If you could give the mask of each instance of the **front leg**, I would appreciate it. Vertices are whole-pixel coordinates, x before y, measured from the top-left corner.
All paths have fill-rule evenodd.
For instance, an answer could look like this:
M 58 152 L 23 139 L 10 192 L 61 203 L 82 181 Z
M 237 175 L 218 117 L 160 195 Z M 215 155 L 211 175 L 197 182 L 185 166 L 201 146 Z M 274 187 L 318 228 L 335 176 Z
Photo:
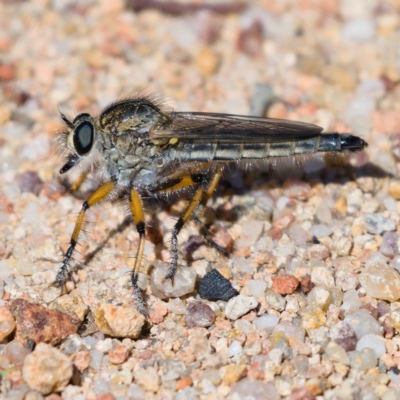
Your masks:
M 70 240 L 70 245 L 64 256 L 64 259 L 62 265 L 59 270 L 53 285 L 59 287 L 64 286 L 66 281 L 69 277 L 71 273 L 72 269 L 70 263 L 73 253 L 78 242 L 79 235 L 82 228 L 83 221 L 85 213 L 89 208 L 98 203 L 107 197 L 115 187 L 115 184 L 112 180 L 103 184 L 93 193 L 89 196 L 87 200 L 83 203 L 82 208 L 79 214 L 76 222 L 75 227 Z

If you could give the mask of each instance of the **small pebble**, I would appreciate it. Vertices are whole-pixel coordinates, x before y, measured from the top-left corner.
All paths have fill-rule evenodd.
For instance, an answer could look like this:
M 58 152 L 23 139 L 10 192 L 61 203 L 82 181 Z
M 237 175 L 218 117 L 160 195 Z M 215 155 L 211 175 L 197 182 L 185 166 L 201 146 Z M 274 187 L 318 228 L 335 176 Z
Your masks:
M 24 159 L 36 162 L 49 156 L 51 145 L 49 138 L 45 136 L 41 135 L 42 136 L 37 136 L 33 139 L 27 145 L 22 148 L 19 156 Z
M 288 400 L 315 400 L 315 396 L 311 393 L 309 389 L 305 388 L 294 388 L 290 394 L 290 397 L 288 397 Z
M 283 357 L 283 352 L 282 350 L 278 348 L 273 348 L 275 349 L 271 349 L 268 354 L 268 359 L 269 359 L 275 363 L 273 364 L 280 365 L 281 365 Z
M 208 327 L 214 324 L 216 315 L 212 309 L 206 304 L 202 302 L 193 302 L 188 305 L 186 312 L 184 320 L 185 324 L 188 328 L 192 328 L 196 326 L 201 327 Z
M 251 310 L 257 307 L 258 303 L 256 297 L 242 295 L 238 295 L 230 300 L 228 302 L 225 309 L 225 313 L 227 317 L 231 320 L 235 320 L 246 314 Z
M 358 279 L 367 294 L 378 299 L 386 300 L 392 302 L 397 301 L 400 297 L 400 277 L 398 272 L 393 268 L 385 263 L 377 262 L 366 267 L 361 274 L 358 275 Z
M 302 374 L 306 373 L 308 371 L 309 367 L 309 359 L 307 356 L 303 355 L 296 355 L 298 356 L 294 356 L 290 361 L 290 364 L 293 365 L 293 366 L 297 373 Z
M 326 324 L 326 318 L 324 313 L 320 308 L 316 308 L 304 314 L 303 314 L 301 323 L 303 328 L 307 330 L 312 329 L 316 329 Z
M 246 319 L 244 319 L 242 318 L 235 321 L 233 325 L 234 329 L 236 329 L 238 333 L 243 333 L 247 335 L 248 334 L 256 331 L 255 327 L 251 322 Z
M 4 124 L 11 119 L 12 115 L 12 113 L 10 109 L 2 105 L 1 107 L 0 105 L 0 126 Z
M 131 400 L 141 400 L 145 398 L 145 393 L 143 389 L 135 383 L 131 383 L 126 394 L 127 397 Z
M 109 353 L 108 356 L 108 360 L 111 364 L 116 365 L 122 364 L 122 363 L 126 361 L 129 355 L 129 351 L 126 346 L 122 343 L 118 343 Z
M 286 302 L 285 298 L 271 289 L 268 289 L 266 292 L 265 299 L 268 306 L 277 311 L 281 311 L 285 310 Z
M 396 271 L 400 272 L 400 255 L 396 255 L 391 261 L 389 265 L 395 269 Z
M 365 266 L 368 267 L 376 263 L 381 263 L 385 264 L 387 263 L 387 259 L 381 252 L 375 251 L 377 252 L 372 252 L 365 263 Z
M 390 322 L 393 328 L 400 330 L 400 304 L 397 302 L 393 302 L 395 303 L 391 303 L 390 308 Z
M 260 354 L 262 349 L 261 342 L 258 338 L 259 337 L 253 337 L 249 336 L 245 344 L 243 351 L 245 355 L 250 356 L 255 356 Z
M 169 311 L 175 314 L 181 315 L 185 314 L 186 310 L 186 306 L 184 302 L 181 299 L 177 298 L 173 298 L 175 299 L 170 299 L 168 306 Z
M 382 396 L 381 400 L 397 400 L 399 397 L 399 391 L 393 388 L 388 388 Z
M 305 200 L 309 198 L 313 195 L 313 192 L 309 183 L 307 182 L 302 181 L 293 179 L 289 179 L 283 183 L 283 190 L 286 197 L 293 198 L 300 200 Z
M 353 329 L 358 339 L 360 339 L 364 336 L 370 334 L 374 334 L 382 336 L 382 330 L 380 325 L 378 321 L 377 321 L 371 316 L 369 312 L 364 309 L 361 309 L 353 313 L 345 315 L 344 321 L 350 325 Z
M 104 340 L 100 340 L 96 343 L 95 348 L 95 349 L 100 351 L 103 353 L 108 353 L 112 348 L 114 343 L 113 339 L 109 338 L 105 338 Z
M 198 54 L 195 59 L 195 65 L 201 74 L 208 78 L 212 76 L 216 71 L 220 62 L 218 55 L 209 48 L 205 47 Z
M 3 353 L 12 364 L 16 367 L 22 367 L 24 361 L 27 355 L 31 353 L 31 350 L 26 347 L 25 348 L 21 342 L 17 340 L 13 340 L 6 345 L 4 349 L 4 353 Z
M 269 232 L 272 238 L 277 240 L 281 239 L 283 232 L 283 230 L 290 226 L 294 219 L 294 217 L 292 213 L 288 214 L 283 216 L 283 217 L 276 219 L 273 223 L 273 225 Z M 296 235 L 299 232 L 295 232 Z
M 252 279 L 248 281 L 247 282 L 247 287 L 250 295 L 258 298 L 259 297 L 263 296 L 267 287 L 267 283 L 263 280 L 257 279 L 258 280 Z
M 373 349 L 369 348 L 365 348 L 361 351 L 349 351 L 348 355 L 350 359 L 350 363 L 351 367 L 356 368 L 361 370 L 365 370 L 376 367 L 378 361 L 375 353 Z
M 153 367 L 149 367 L 147 368 L 143 368 L 139 369 L 134 372 L 134 378 L 136 383 L 143 389 L 150 392 L 156 393 L 159 389 L 160 382 L 160 378 L 158 374 L 157 369 Z
M 391 212 L 397 212 L 397 204 L 396 200 L 391 197 L 385 197 L 383 200 L 383 204 L 386 209 L 387 210 Z
M 343 300 L 343 302 L 340 308 L 347 314 L 352 313 L 356 311 L 360 308 L 361 304 L 361 301 L 356 290 L 354 289 L 350 289 L 344 293 Z
M 396 225 L 394 221 L 385 217 L 380 213 L 376 213 L 374 214 L 365 214 L 364 218 L 365 220 L 365 225 L 368 233 L 375 234 L 381 234 L 388 231 L 396 231 Z
M 374 213 L 378 212 L 380 207 L 380 203 L 376 200 L 371 199 L 371 200 L 361 205 L 361 212 L 364 213 Z M 361 182 L 363 183 L 359 182 L 360 188 L 361 186 L 364 191 L 371 191 L 374 189 L 366 190 L 365 188 L 366 182 L 364 181 Z M 361 180 L 362 178 L 358 178 Z M 364 178 L 364 179 L 368 179 L 366 178 Z
M 236 247 L 239 248 L 247 246 L 253 246 L 257 242 L 261 235 L 263 231 L 264 227 L 264 223 L 261 221 L 251 220 L 253 221 L 245 221 L 242 226 L 241 234 L 239 238 L 236 243 Z
M 228 357 L 240 356 L 243 352 L 243 348 L 239 341 L 235 340 L 231 343 L 231 344 L 228 349 Z
M 83 400 L 85 400 L 84 391 L 83 387 L 79 387 L 74 385 L 68 385 L 64 391 L 62 396 L 66 399 Z M 57 394 L 53 394 L 46 397 L 46 400 L 60 400 L 55 396 L 59 397 L 58 396 Z
M 1 342 L 5 339 L 15 330 L 16 324 L 16 323 L 13 315 L 8 306 L 2 306 L 4 307 L 0 307 L 0 342 Z
M 25 171 L 20 174 L 17 174 L 15 178 L 16 182 L 20 189 L 22 193 L 27 192 L 33 193 L 36 195 L 38 195 L 43 185 L 43 183 L 39 177 L 36 171 Z
M 353 247 L 353 242 L 350 238 L 346 237 L 341 237 L 334 240 L 333 246 L 339 256 L 348 256 L 350 253 Z
M 380 301 L 379 300 L 377 309 L 378 313 L 378 318 L 379 318 L 388 314 L 389 314 L 390 310 L 390 305 L 385 301 Z
M 211 238 L 215 243 L 224 249 L 227 253 L 231 253 L 233 249 L 234 243 L 232 237 L 228 231 L 219 225 L 212 225 L 209 229 L 208 231 Z
M 65 341 L 61 343 L 60 350 L 65 354 L 69 356 L 82 350 L 88 350 L 90 346 L 78 335 L 74 334 L 76 335 L 70 335 Z
M 199 288 L 199 294 L 202 299 L 213 300 L 219 300 L 228 301 L 239 293 L 233 288 L 231 283 L 216 269 L 211 269 L 203 278 L 200 283 Z
M 364 198 L 363 193 L 360 189 L 356 188 L 355 190 L 351 190 L 347 196 L 346 201 L 347 199 L 347 207 L 348 207 L 347 211 L 349 212 L 353 212 L 360 209 L 362 203 L 364 202 Z
M 302 292 L 305 293 L 309 293 L 312 288 L 314 287 L 314 283 L 311 282 L 311 276 L 307 274 L 308 275 L 303 276 L 301 279 L 300 283 Z
M 114 337 L 118 337 L 137 338 L 141 331 L 145 322 L 145 317 L 134 308 L 132 307 L 115 306 L 105 303 L 98 303 L 93 313 L 95 320 L 95 322 L 100 331 L 105 334 Z
M 240 334 L 240 333 L 244 333 L 245 335 L 249 335 L 248 334 L 256 331 L 256 329 L 254 325 L 249 321 L 247 319 L 241 318 L 237 320 L 233 323 L 233 324 L 234 329 Z
M 382 238 L 382 242 L 381 246 L 379 250 L 384 256 L 391 257 L 391 258 L 398 254 L 398 242 L 400 237 L 397 233 L 393 232 L 385 232 Z
M 268 314 L 260 316 L 254 319 L 253 324 L 259 329 L 264 329 L 268 334 L 272 333 L 272 332 L 278 323 L 279 321 L 279 317 L 273 314 Z
M 309 232 L 311 236 L 319 238 L 319 237 L 330 236 L 332 235 L 332 229 L 329 227 L 323 224 L 319 224 L 317 225 L 312 225 L 314 226 L 310 227 Z
M 42 394 L 45 395 L 55 392 L 62 391 L 67 385 L 72 376 L 73 369 L 71 360 L 59 350 L 45 343 L 39 343 L 33 352 L 27 356 L 23 365 L 22 372 L 23 378 L 30 388 L 36 390 Z
M 326 348 L 325 347 L 325 352 L 328 358 L 333 361 L 342 363 L 346 365 L 350 365 L 350 360 L 347 354 L 345 349 L 341 346 L 334 342 L 330 342 Z
M 78 296 L 74 297 L 68 294 L 59 297 L 52 302 L 49 306 L 50 309 L 57 310 L 61 311 L 65 313 L 68 313 L 82 321 L 84 320 L 88 311 L 88 306 L 83 302 L 82 298 Z
M 391 183 L 391 184 L 388 191 L 389 195 L 393 197 L 396 200 L 400 200 L 400 182 L 399 180 L 395 180 L 397 181 Z
M 351 351 L 355 350 L 357 342 L 357 338 L 354 330 L 351 325 L 344 321 L 340 321 L 335 325 L 330 328 L 330 338 L 339 345 L 346 351 Z
M 264 33 L 262 23 L 258 19 L 254 19 L 241 29 L 238 35 L 237 42 L 237 48 L 251 57 L 256 57 L 262 52 L 263 40 Z
M 290 322 L 286 321 L 281 321 L 274 329 L 274 333 L 281 332 L 283 332 L 288 339 L 292 339 L 293 338 L 297 339 L 299 342 L 303 342 L 305 337 L 305 331 L 300 325 L 296 325 Z
M 358 342 L 356 348 L 357 351 L 361 351 L 366 348 L 370 348 L 374 351 L 377 358 L 381 357 L 386 353 L 386 349 L 384 341 L 381 336 L 380 336 L 373 334 L 367 334 L 362 337 Z
M 231 388 L 233 395 L 237 395 L 241 399 L 249 399 L 278 400 L 281 398 L 276 389 L 273 383 L 266 382 L 261 380 L 253 380 L 248 378 L 244 378 L 238 382 L 233 384 Z
M 33 304 L 21 299 L 15 299 L 11 305 L 11 310 L 16 320 L 16 339 L 25 344 L 27 341 L 32 340 L 36 343 L 44 342 L 54 345 L 58 344 L 72 334 L 76 333 L 79 327 L 80 323 L 79 319 L 72 317 L 68 314 L 55 310 L 49 310 L 37 304 Z
M 220 369 L 220 373 L 222 377 L 222 381 L 224 385 L 230 386 L 236 382 L 238 382 L 241 378 L 245 376 L 245 373 L 247 369 L 246 365 L 240 364 L 232 364 L 223 367 Z
M 332 272 L 328 268 L 324 267 L 313 267 L 311 271 L 311 282 L 315 284 L 316 285 L 324 285 L 329 288 L 333 288 L 335 284 L 334 279 Z
M 342 215 L 345 215 L 347 211 L 347 202 L 345 198 L 343 197 L 339 197 L 339 198 L 335 203 L 335 207 L 338 212 Z
M 95 349 L 91 349 L 93 350 L 90 350 L 90 367 L 94 369 L 96 371 L 100 370 L 102 363 L 102 362 L 104 355 L 101 351 Z
M 15 68 L 14 66 L 10 64 L 6 64 L 2 63 L 1 65 L 0 63 L 0 81 L 6 81 L 14 79 L 15 75 Z
M 89 351 L 87 350 L 82 350 L 72 355 L 71 360 L 72 361 L 74 366 L 81 372 L 85 371 L 89 366 L 91 362 L 91 355 Z
M 324 260 L 330 256 L 330 251 L 328 247 L 322 244 L 314 244 L 316 245 L 312 245 L 307 249 L 306 254 L 307 259 L 311 260 L 314 259 Z
M 298 246 L 304 245 L 312 239 L 312 237 L 309 232 L 310 231 L 305 231 L 301 225 L 302 224 L 294 223 L 289 227 L 288 234 L 295 245 Z
M 92 336 L 86 336 L 81 339 L 86 343 L 89 349 L 94 348 L 95 348 L 97 344 L 100 340 L 96 337 Z
M 307 305 L 309 309 L 312 309 L 318 307 L 325 311 L 329 308 L 330 304 L 332 304 L 333 299 L 329 288 L 324 285 L 318 285 L 313 288 L 307 295 Z
M 278 276 L 273 276 L 272 279 L 272 290 L 277 293 L 282 295 L 286 294 L 290 294 L 294 292 L 297 288 L 299 284 L 299 280 L 293 276 L 285 275 L 282 275 Z
M 175 275 L 173 283 L 169 279 L 165 279 L 169 270 L 169 265 L 162 264 L 157 266 L 152 270 L 151 277 L 151 286 L 153 295 L 157 296 L 158 298 L 163 299 L 174 297 L 180 297 L 193 292 L 196 280 L 196 273 L 193 268 L 185 267 L 178 268 Z

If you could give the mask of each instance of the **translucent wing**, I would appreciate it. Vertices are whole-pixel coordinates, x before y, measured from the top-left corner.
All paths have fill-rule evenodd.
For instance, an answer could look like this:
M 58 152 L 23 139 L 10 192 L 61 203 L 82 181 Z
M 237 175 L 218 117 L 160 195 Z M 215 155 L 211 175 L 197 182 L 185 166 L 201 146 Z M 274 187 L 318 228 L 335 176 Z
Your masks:
M 218 141 L 219 143 L 278 142 L 296 141 L 317 136 L 322 132 L 322 128 L 312 124 L 287 120 L 245 116 L 226 114 L 191 112 L 177 112 L 171 114 L 171 121 L 168 126 L 151 132 L 151 138 L 164 138 L 168 136 L 172 138 L 177 138 L 181 142 L 190 141 L 193 143 L 208 143 Z

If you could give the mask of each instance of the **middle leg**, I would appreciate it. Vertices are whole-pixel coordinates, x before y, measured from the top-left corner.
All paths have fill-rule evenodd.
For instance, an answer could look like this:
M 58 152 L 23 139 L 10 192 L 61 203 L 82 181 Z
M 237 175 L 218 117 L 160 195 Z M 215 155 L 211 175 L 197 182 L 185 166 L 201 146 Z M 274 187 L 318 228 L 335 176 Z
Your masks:
M 139 234 L 139 244 L 135 261 L 132 272 L 131 279 L 132 284 L 133 288 L 133 293 L 138 310 L 141 314 L 147 317 L 147 312 L 140 289 L 138 285 L 138 276 L 141 266 L 143 258 L 144 253 L 145 241 L 145 222 L 144 218 L 143 205 L 141 197 L 138 191 L 134 189 L 131 189 L 129 195 L 129 204 L 130 208 L 136 228 Z

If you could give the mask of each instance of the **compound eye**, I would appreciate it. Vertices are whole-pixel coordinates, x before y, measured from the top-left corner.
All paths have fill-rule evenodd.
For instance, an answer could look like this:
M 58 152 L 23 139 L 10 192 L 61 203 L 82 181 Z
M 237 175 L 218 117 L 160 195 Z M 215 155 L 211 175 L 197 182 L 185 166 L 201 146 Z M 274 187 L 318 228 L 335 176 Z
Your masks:
M 80 156 L 87 154 L 91 149 L 93 145 L 94 139 L 94 128 L 91 122 L 83 121 L 76 129 L 73 137 L 73 141 L 75 149 Z

